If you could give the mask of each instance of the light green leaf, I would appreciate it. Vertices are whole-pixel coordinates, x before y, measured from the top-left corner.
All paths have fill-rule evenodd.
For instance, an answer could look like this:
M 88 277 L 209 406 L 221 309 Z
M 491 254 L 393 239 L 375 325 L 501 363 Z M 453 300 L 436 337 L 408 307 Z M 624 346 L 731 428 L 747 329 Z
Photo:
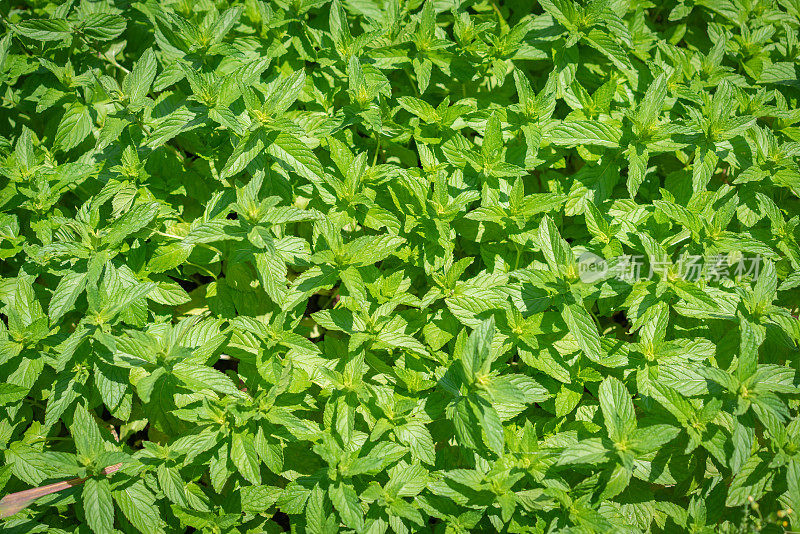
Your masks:
M 98 479 L 90 478 L 84 484 L 81 496 L 83 504 L 84 511 L 88 525 L 95 534 L 110 534 L 114 531 L 113 527 L 114 519 L 114 509 L 109 482 L 105 479 Z
M 598 396 L 606 427 L 610 439 L 616 443 L 623 443 L 637 427 L 633 404 L 629 393 L 624 384 L 614 377 L 608 377 L 600 384 Z
M 261 483 L 260 468 L 260 463 L 255 448 L 253 436 L 248 433 L 239 432 L 232 434 L 231 441 L 231 459 L 242 476 L 250 482 L 257 485 Z
M 55 146 L 64 151 L 70 150 L 78 145 L 92 132 L 93 124 L 93 120 L 88 108 L 84 104 L 76 102 L 68 106 L 58 126 L 55 137 Z
M 600 362 L 602 358 L 601 340 L 594 322 L 589 314 L 582 305 L 574 303 L 572 304 L 565 304 L 562 308 L 562 317 L 566 323 L 569 331 L 575 338 L 579 346 L 589 359 L 596 362 Z

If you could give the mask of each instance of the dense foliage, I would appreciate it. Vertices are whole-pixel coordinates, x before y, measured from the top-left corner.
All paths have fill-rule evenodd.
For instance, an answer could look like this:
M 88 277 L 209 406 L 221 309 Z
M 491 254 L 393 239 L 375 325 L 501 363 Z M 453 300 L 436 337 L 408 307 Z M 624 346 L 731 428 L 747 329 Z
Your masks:
M 696 532 L 800 529 L 799 220 L 800 88 L 800 3 L 796 0 L 597 0 L 583 5 L 570 0 L 431 0 L 57 1 L 3 2 L 0 53 L 0 490 L 4 495 L 78 477 L 87 479 L 30 503 L 0 502 L 4 533 L 300 532 Z

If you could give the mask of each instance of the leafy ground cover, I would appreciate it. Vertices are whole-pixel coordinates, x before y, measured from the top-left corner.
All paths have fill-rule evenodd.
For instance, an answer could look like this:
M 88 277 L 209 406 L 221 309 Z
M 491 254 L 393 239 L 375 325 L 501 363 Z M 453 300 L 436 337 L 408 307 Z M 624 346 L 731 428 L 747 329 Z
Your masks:
M 0 4 L 0 377 L 0 512 L 3 532 L 106 533 L 415 532 L 777 532 L 800 529 L 800 419 L 798 415 L 800 122 L 798 69 L 800 5 L 797 0 L 609 1 L 293 0 L 67 1 Z

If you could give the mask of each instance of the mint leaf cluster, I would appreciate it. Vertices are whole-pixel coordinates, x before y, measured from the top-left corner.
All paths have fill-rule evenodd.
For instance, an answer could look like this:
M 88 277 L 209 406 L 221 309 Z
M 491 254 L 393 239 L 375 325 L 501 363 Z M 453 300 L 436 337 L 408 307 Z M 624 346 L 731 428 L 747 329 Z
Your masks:
M 800 232 L 800 4 L 795 0 L 504 0 L 181 0 L 175 1 L 31 0 L 0 4 L 0 485 L 2 530 L 11 533 L 311 533 L 782 532 L 800 529 Z

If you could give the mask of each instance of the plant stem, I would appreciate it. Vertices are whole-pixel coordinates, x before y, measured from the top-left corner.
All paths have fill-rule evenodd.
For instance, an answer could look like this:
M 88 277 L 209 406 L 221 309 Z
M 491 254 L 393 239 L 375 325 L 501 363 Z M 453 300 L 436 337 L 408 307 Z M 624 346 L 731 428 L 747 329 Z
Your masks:
M 381 136 L 379 132 L 378 131 L 376 138 L 376 146 L 372 164 L 373 167 L 377 164 L 378 156 L 380 150 L 381 140 Z
M 0 518 L 6 518 L 16 514 L 34 502 L 38 498 L 67 489 L 82 484 L 91 477 L 76 478 L 43 486 L 9 494 L 0 499 Z M 103 469 L 103 474 L 109 475 L 115 472 L 121 468 L 122 462 Z

